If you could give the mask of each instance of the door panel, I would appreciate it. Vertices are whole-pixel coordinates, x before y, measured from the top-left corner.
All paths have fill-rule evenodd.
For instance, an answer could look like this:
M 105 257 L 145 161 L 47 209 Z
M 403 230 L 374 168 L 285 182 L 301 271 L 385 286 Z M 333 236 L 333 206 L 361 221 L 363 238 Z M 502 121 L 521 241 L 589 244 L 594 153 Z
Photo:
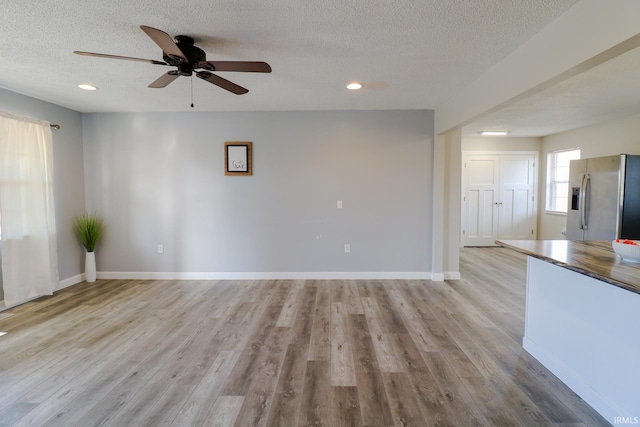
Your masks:
M 531 170 L 532 160 L 531 156 L 510 156 L 501 158 L 500 168 L 501 180 L 501 184 L 506 187 L 521 186 L 527 186 L 532 184 Z
M 481 228 L 479 222 L 481 217 L 480 212 L 480 204 L 481 196 L 479 190 L 470 190 L 467 197 L 468 209 L 468 218 L 467 235 L 477 237 L 479 234 Z
M 530 224 L 533 208 L 529 189 L 525 188 L 523 189 L 512 189 L 503 191 L 502 202 L 499 221 L 499 229 L 498 238 L 503 239 L 522 240 L 533 239 Z
M 487 159 L 483 158 L 477 159 L 473 158 L 468 160 L 469 183 L 475 186 L 489 186 L 494 187 L 497 183 L 497 172 L 498 158 L 491 158 Z
M 465 156 L 464 167 L 465 176 L 463 182 L 465 186 L 463 205 L 463 246 L 494 246 L 497 239 L 535 239 L 535 189 L 536 185 L 535 154 L 523 154 L 469 155 Z
M 494 244 L 497 233 L 497 220 L 496 213 L 497 209 L 498 177 L 499 157 L 474 156 L 465 158 L 465 168 L 466 172 L 465 183 L 466 188 L 464 217 L 468 226 L 463 233 L 463 245 L 468 246 L 485 246 Z
M 495 233 L 494 215 L 493 215 L 495 199 L 493 190 L 473 190 L 469 192 L 468 200 L 469 212 L 469 222 L 466 234 L 469 239 L 469 245 L 479 245 L 487 239 L 493 242 Z
M 532 232 L 533 228 L 532 223 L 535 219 L 533 215 L 534 189 L 534 156 L 528 155 L 506 155 L 501 157 L 500 170 L 501 192 L 502 196 L 500 202 L 498 239 L 531 239 L 535 237 Z

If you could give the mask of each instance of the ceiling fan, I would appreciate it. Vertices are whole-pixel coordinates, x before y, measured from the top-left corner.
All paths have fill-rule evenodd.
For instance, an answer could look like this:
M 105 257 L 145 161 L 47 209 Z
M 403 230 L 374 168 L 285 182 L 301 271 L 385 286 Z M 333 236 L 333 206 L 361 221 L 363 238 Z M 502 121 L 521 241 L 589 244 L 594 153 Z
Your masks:
M 145 62 L 157 65 L 172 66 L 177 67 L 177 69 L 169 71 L 161 76 L 149 85 L 150 88 L 164 88 L 180 76 L 191 76 L 195 73 L 197 77 L 235 94 L 240 95 L 247 93 L 247 89 L 217 75 L 211 72 L 248 72 L 269 73 L 273 70 L 266 62 L 248 61 L 207 61 L 205 52 L 201 49 L 194 45 L 194 39 L 184 35 L 179 35 L 172 39 L 170 35 L 163 31 L 143 25 L 139 27 L 163 50 L 163 61 L 79 51 L 74 51 L 75 54 L 89 56 Z

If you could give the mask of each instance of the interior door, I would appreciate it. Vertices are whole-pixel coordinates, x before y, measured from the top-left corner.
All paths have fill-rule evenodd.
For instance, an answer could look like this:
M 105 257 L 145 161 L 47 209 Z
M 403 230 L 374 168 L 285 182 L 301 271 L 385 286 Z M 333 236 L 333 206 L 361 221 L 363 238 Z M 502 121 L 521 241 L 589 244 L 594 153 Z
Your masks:
M 533 224 L 534 219 L 535 158 L 531 155 L 505 155 L 500 157 L 500 198 L 498 206 L 498 239 L 511 240 L 525 240 L 535 238 L 535 228 Z
M 496 156 L 481 156 L 465 156 L 464 167 L 465 178 L 464 182 L 465 188 L 463 205 L 464 209 L 463 216 L 465 225 L 462 236 L 464 246 L 488 246 L 493 245 L 497 237 L 498 218 L 497 213 L 499 188 L 499 172 L 500 158 Z
M 531 153 L 515 154 L 499 154 L 483 154 L 465 155 L 463 167 L 463 182 L 462 245 L 467 246 L 495 246 L 496 239 L 515 240 L 536 239 L 536 217 L 537 213 L 535 192 L 537 187 L 537 176 L 535 167 L 536 155 Z

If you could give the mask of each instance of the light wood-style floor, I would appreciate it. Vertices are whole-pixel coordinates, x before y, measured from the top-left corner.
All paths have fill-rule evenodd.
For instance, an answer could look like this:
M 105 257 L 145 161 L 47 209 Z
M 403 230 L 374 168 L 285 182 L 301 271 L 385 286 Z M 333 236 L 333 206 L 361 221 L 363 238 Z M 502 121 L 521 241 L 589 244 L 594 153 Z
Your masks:
M 0 356 L 0 425 L 115 426 L 232 426 L 389 426 L 393 425 L 434 426 L 596 426 L 609 424 L 522 349 L 525 258 L 503 248 L 463 249 L 460 269 L 464 279 L 456 282 L 407 281 L 206 281 L 202 282 L 113 280 L 73 286 L 52 296 L 0 313 Z

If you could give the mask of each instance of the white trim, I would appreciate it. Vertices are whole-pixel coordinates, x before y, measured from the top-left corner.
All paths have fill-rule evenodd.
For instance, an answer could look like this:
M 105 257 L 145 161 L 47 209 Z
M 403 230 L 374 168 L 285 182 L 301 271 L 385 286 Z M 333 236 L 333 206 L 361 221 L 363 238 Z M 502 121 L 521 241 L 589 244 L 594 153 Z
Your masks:
M 496 156 L 533 156 L 534 160 L 533 171 L 533 184 L 532 195 L 534 198 L 534 202 L 532 206 L 531 221 L 530 226 L 533 231 L 532 240 L 536 239 L 538 235 L 538 227 L 540 199 L 540 189 L 539 182 L 541 178 L 540 172 L 540 152 L 532 150 L 493 150 L 487 151 L 467 150 L 462 152 L 461 179 L 460 210 L 460 241 L 461 247 L 470 246 L 480 246 L 467 241 L 468 219 L 466 213 L 468 206 L 465 199 L 468 191 L 468 175 L 466 165 L 468 157 L 483 156 L 489 157 Z M 492 243 L 485 246 L 497 246 Z M 544 206 L 546 207 L 546 200 Z
M 431 280 L 434 281 L 439 281 L 439 282 L 447 280 L 460 280 L 461 276 L 459 272 L 445 272 L 441 273 L 432 273 L 431 276 L 432 276 Z
M 440 276 L 429 272 L 122 272 L 102 271 L 97 273 L 97 279 L 120 279 L 143 280 L 274 280 L 278 279 L 289 280 L 315 279 L 320 280 L 338 280 L 342 279 L 353 280 L 388 280 L 393 279 L 416 280 L 435 280 L 433 276 Z M 453 276 L 457 273 L 445 273 Z
M 85 279 L 85 274 L 83 273 L 60 281 L 58 286 L 54 292 L 61 290 L 68 287 L 79 283 L 84 281 Z
M 550 151 L 546 154 L 553 153 L 559 153 L 568 151 L 572 151 L 581 150 L 581 148 L 580 146 L 576 146 L 572 148 L 565 148 L 557 150 Z
M 555 211 L 553 211 L 545 210 L 545 214 L 549 215 L 562 216 L 566 217 L 567 216 L 567 212 Z
M 445 278 L 444 273 L 432 273 L 432 277 L 431 280 L 434 281 L 441 282 L 445 280 Z
M 576 148 L 565 149 L 550 151 L 546 153 L 546 168 L 544 182 L 544 207 L 545 213 L 552 214 L 562 214 L 566 215 L 570 207 L 570 200 L 567 201 L 567 211 L 561 211 L 550 209 L 550 197 L 552 197 L 553 192 L 549 191 L 552 186 L 552 183 L 565 183 L 565 181 L 558 181 L 554 179 L 549 179 L 553 176 L 555 179 L 557 167 L 557 161 L 550 162 L 550 158 L 560 153 L 574 152 L 578 152 L 578 159 L 570 159 L 570 161 L 575 160 L 580 160 L 582 157 L 582 150 L 578 147 Z M 567 177 L 566 185 L 569 186 L 571 178 Z M 556 200 L 556 197 L 552 198 Z

